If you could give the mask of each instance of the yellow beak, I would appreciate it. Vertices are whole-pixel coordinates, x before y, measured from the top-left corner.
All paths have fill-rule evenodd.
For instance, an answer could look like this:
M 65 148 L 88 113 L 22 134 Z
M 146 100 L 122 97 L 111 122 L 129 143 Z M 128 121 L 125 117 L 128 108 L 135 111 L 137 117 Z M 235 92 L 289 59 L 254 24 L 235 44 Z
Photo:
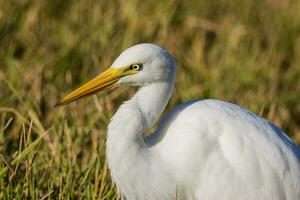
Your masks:
M 115 69 L 111 68 L 108 69 L 101 74 L 96 77 L 78 88 L 68 94 L 58 103 L 54 106 L 59 106 L 68 104 L 76 100 L 89 95 L 95 94 L 96 92 L 110 88 L 122 77 L 128 75 L 130 75 L 136 73 L 135 71 L 131 71 L 127 65 L 126 67 L 118 68 Z

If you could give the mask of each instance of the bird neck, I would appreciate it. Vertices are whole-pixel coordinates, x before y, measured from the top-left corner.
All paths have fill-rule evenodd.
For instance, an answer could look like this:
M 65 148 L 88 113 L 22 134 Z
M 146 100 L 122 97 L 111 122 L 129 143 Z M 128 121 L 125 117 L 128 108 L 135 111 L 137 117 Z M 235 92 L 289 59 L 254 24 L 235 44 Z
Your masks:
M 143 133 L 152 127 L 166 106 L 171 95 L 173 90 L 173 84 L 165 82 L 159 82 L 157 83 L 153 83 L 146 86 L 140 87 L 136 94 L 132 98 L 132 99 L 123 103 L 113 117 L 109 125 L 108 130 L 108 139 L 107 143 L 114 142 L 114 139 L 116 139 L 116 145 L 121 143 L 120 140 L 123 140 L 130 144 L 138 142 L 136 145 L 143 146 Z
M 128 103 L 131 104 L 130 107 L 133 106 L 140 112 L 140 118 L 139 119 L 141 123 L 137 125 L 143 125 L 142 129 L 143 132 L 146 131 L 151 128 L 156 121 L 159 117 L 162 112 L 165 108 L 169 100 L 173 90 L 173 86 L 168 83 L 164 82 L 160 82 L 158 83 L 154 83 L 140 88 L 140 89 L 136 94 Z M 141 132 L 137 135 L 142 136 Z
M 132 98 L 132 99 L 122 104 L 112 119 L 109 125 L 108 130 L 106 153 L 112 177 L 120 190 L 127 190 L 123 188 L 129 187 L 133 183 L 137 183 L 142 179 L 146 180 L 150 176 L 151 172 L 142 169 L 147 169 L 150 164 L 155 172 L 154 161 L 152 163 L 152 158 L 156 159 L 156 158 L 146 145 L 143 138 L 143 133 L 153 126 L 153 125 L 165 107 L 172 93 L 174 83 L 160 82 L 158 83 L 153 83 L 146 86 L 142 86 Z

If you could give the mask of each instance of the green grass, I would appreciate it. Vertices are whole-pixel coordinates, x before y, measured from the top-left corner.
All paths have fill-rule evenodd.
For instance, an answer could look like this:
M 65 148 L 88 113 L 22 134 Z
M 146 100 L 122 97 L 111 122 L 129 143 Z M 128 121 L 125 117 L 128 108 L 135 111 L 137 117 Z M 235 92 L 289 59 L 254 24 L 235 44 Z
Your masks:
M 135 92 L 132 88 L 118 89 L 105 96 L 96 96 L 82 100 L 62 108 L 54 108 L 55 103 L 66 93 L 107 68 L 121 51 L 134 44 L 145 42 L 153 42 L 168 49 L 176 58 L 178 66 L 178 74 L 176 89 L 168 106 L 168 111 L 176 104 L 192 98 L 215 98 L 237 103 L 267 118 L 283 129 L 300 145 L 300 1 L 254 0 L 188 1 L 151 1 L 131 0 L 96 1 L 54 0 L 48 1 L 16 0 L 12 1 L 0 0 L 0 199 L 119 199 L 111 182 L 105 159 L 105 147 L 106 127 L 110 118 L 123 100 L 127 99 Z

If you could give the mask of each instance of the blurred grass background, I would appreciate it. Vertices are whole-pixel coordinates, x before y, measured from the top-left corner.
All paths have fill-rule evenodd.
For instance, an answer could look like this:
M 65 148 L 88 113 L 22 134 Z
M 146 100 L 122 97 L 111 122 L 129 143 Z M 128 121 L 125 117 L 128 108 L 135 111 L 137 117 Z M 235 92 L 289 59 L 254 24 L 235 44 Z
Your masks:
M 286 131 L 300 145 L 300 0 L 262 0 L 178 1 L 174 0 L 166 1 L 116 0 L 106 1 L 46 0 L 0 0 L 0 199 L 119 199 L 110 180 L 104 153 L 105 146 L 106 127 L 110 118 L 123 100 L 128 99 L 136 89 L 118 89 L 105 96 L 96 96 L 82 100 L 62 108 L 53 107 L 60 97 L 108 67 L 120 52 L 128 47 L 138 43 L 153 42 L 169 50 L 177 60 L 178 72 L 176 88 L 167 110 L 179 103 L 192 98 L 215 98 L 239 104 L 267 118 Z

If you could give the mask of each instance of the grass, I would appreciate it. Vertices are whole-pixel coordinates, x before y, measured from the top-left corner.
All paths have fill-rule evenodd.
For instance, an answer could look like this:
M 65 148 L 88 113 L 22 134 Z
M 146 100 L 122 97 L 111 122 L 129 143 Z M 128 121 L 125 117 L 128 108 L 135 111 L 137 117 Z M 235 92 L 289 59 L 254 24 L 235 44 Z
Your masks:
M 178 64 L 178 75 L 176 88 L 167 110 L 179 103 L 192 98 L 215 98 L 236 103 L 247 108 L 272 121 L 287 132 L 300 145 L 300 138 L 300 2 L 296 0 L 281 1 L 277 0 L 250 1 L 225 0 L 217 1 L 176 1 L 145 1 L 135 0 L 91 1 L 60 0 L 46 1 L 19 0 L 13 1 L 0 0 L 0 199 L 119 199 L 110 179 L 105 158 L 105 147 L 106 127 L 110 118 L 123 100 L 128 99 L 135 91 L 130 88 L 118 89 L 105 96 L 94 96 L 62 108 L 57 109 L 53 107 L 60 97 L 105 69 L 123 49 L 138 43 L 152 42 L 164 47 L 174 55 Z

